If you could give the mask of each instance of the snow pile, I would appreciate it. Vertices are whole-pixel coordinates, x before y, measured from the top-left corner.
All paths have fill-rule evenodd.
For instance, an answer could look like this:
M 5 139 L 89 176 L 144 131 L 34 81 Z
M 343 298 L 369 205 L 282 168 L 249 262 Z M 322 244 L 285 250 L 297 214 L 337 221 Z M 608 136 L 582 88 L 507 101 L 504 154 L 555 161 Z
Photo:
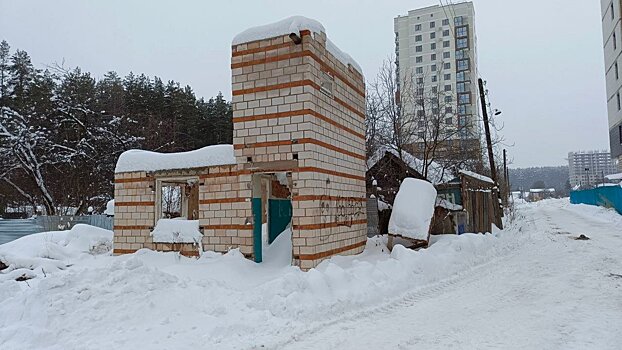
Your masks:
M 260 26 L 250 28 L 236 35 L 232 41 L 232 45 L 238 45 L 244 43 L 271 38 L 287 35 L 294 33 L 298 34 L 303 30 L 308 30 L 314 33 L 326 32 L 324 26 L 318 21 L 302 16 L 291 16 L 280 21 Z M 362 74 L 362 69 L 358 63 L 349 55 L 341 50 L 333 43 L 327 39 L 326 49 L 341 62 L 345 65 L 351 64 L 358 72 Z
M 110 216 L 114 216 L 114 212 L 115 200 L 113 199 L 109 201 L 108 201 L 106 205 L 106 208 L 104 212 L 104 215 Z
M 205 167 L 223 165 L 230 165 L 236 163 L 233 146 L 231 145 L 212 145 L 195 150 L 186 152 L 172 153 L 160 153 L 142 150 L 129 150 L 122 153 L 119 158 L 116 165 L 115 173 L 142 171 L 153 171 Z
M 151 233 L 154 242 L 159 243 L 200 243 L 203 236 L 199 229 L 199 220 L 188 220 L 177 218 L 173 219 L 159 219 L 154 229 Z
M 622 180 L 622 173 L 617 173 L 613 174 L 607 175 L 604 177 L 609 180 Z
M 433 185 L 426 181 L 412 178 L 406 178 L 403 181 L 395 198 L 393 208 L 389 222 L 388 233 L 398 235 L 409 238 L 427 241 L 429 236 L 429 227 L 433 216 L 437 192 Z
M 486 182 L 493 184 L 494 184 L 494 181 L 490 178 L 486 176 L 473 172 L 465 170 L 460 170 L 460 174 L 461 174 L 477 179 L 481 181 Z
M 445 169 L 440 163 L 432 162 L 428 167 L 428 174 L 427 179 L 434 184 L 447 183 L 455 178 L 448 169 Z M 386 146 L 387 147 L 382 147 L 367 160 L 367 171 L 375 165 L 388 153 L 392 154 L 397 157 L 400 158 L 398 151 L 390 147 Z M 407 166 L 420 173 L 423 173 L 425 163 L 420 159 L 405 151 L 402 151 L 402 155 L 401 159 L 405 162 Z
M 22 275 L 32 278 L 38 274 L 45 274 L 66 268 L 72 259 L 77 259 L 84 255 L 95 255 L 109 253 L 112 247 L 112 231 L 107 230 L 84 224 L 78 224 L 66 231 L 55 231 L 39 233 L 28 235 L 0 246 L 0 261 L 9 267 L 0 273 L 0 281 L 4 279 L 13 279 Z
M 441 207 L 451 211 L 460 211 L 464 209 L 461 205 L 455 204 L 445 199 L 437 197 L 435 206 L 437 207 Z

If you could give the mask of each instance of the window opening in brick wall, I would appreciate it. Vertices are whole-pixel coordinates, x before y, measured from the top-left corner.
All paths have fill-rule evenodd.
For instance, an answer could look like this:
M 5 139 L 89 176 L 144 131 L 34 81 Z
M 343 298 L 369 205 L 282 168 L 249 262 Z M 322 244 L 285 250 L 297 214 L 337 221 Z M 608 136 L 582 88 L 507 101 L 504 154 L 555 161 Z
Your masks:
M 327 95 L 331 97 L 333 96 L 333 92 L 334 78 L 329 74 L 328 73 L 323 71 L 321 80 L 322 79 L 320 87 L 320 91 Z
M 197 178 L 190 177 L 186 178 L 174 178 L 160 179 L 156 180 L 156 220 L 163 218 L 182 218 L 190 220 L 197 220 L 199 207 L 199 184 Z

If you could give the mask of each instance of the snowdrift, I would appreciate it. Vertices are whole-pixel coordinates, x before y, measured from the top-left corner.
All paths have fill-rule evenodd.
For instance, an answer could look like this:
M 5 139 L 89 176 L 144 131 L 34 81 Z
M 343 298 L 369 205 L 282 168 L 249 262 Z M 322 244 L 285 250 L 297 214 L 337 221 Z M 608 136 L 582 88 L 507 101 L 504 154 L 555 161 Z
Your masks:
M 154 242 L 161 243 L 200 243 L 203 236 L 199 230 L 199 220 L 187 220 L 179 218 L 173 219 L 159 219 L 154 229 L 151 233 Z
M 402 236 L 406 238 L 428 241 L 430 224 L 434 213 L 437 192 L 433 185 L 427 181 L 411 178 L 406 178 L 403 181 L 395 198 L 393 208 L 389 222 L 388 231 L 390 234 Z

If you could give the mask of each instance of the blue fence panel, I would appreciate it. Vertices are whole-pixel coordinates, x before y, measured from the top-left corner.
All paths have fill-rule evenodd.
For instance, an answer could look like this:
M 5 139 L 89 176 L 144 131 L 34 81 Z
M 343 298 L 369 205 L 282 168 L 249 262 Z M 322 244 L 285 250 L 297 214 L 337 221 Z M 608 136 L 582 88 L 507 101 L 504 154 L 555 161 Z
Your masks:
M 618 213 L 622 214 L 622 187 L 618 186 L 605 186 L 588 190 L 572 191 L 570 194 L 570 202 L 573 204 L 586 204 L 614 208 Z

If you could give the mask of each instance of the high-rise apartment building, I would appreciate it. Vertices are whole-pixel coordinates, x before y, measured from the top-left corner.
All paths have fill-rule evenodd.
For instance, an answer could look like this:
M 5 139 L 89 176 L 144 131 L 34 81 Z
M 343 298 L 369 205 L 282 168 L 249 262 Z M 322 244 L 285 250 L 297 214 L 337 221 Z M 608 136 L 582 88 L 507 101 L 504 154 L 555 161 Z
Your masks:
M 620 69 L 622 68 L 622 31 L 621 16 L 622 8 L 620 0 L 601 0 L 601 14 L 603 38 L 603 46 L 605 65 L 606 84 L 608 119 L 611 156 L 615 158 L 622 164 L 622 102 L 621 98 L 622 90 L 622 81 Z
M 474 23 L 474 8 L 472 2 L 464 2 L 444 6 L 436 5 L 409 11 L 407 16 L 399 16 L 394 19 L 396 64 L 397 68 L 399 93 L 402 113 L 409 115 L 416 119 L 421 129 L 413 133 L 412 138 L 414 153 L 424 148 L 424 143 L 431 139 L 439 139 L 435 133 L 437 129 L 430 130 L 428 120 L 440 121 L 438 127 L 442 140 L 447 141 L 439 148 L 449 150 L 470 150 L 473 158 L 481 158 L 481 131 L 478 105 L 479 101 L 477 78 L 477 42 Z
M 569 180 L 572 187 L 579 186 L 586 187 L 590 187 L 606 181 L 604 177 L 618 172 L 617 167 L 617 160 L 612 159 L 610 152 L 604 151 L 582 151 L 580 152 L 569 152 L 568 156 L 569 172 Z

